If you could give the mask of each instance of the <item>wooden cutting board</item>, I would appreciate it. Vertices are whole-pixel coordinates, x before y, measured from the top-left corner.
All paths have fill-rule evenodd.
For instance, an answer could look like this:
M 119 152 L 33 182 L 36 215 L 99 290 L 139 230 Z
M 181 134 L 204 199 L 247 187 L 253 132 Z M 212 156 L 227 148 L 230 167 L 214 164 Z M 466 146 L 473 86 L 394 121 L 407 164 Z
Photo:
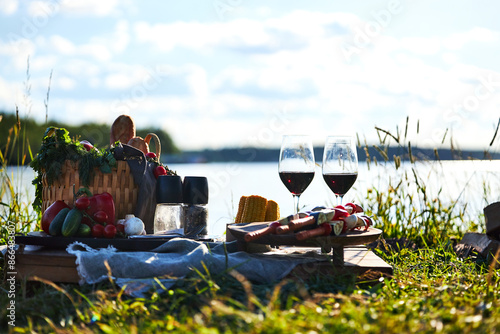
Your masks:
M 317 237 L 301 241 L 297 240 L 294 233 L 284 234 L 280 235 L 274 234 L 265 235 L 258 239 L 251 242 L 274 246 L 278 246 L 282 245 L 304 247 L 321 247 L 330 246 L 334 247 L 342 246 L 361 245 L 370 243 L 378 239 L 382 232 L 381 230 L 371 227 L 367 230 L 354 230 L 338 236 L 327 236 Z M 238 241 L 244 241 L 244 237 L 246 233 L 261 229 L 268 226 L 269 222 L 257 222 L 255 223 L 245 223 L 228 225 L 227 228 Z

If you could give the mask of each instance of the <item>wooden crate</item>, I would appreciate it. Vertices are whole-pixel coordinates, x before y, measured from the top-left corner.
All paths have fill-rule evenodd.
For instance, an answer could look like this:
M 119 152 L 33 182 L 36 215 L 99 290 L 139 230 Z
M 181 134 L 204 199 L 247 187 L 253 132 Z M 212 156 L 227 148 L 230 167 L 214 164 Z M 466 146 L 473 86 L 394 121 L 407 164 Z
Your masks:
M 55 282 L 68 283 L 78 283 L 79 279 L 80 279 L 76 269 L 76 257 L 68 253 L 64 250 L 49 249 L 27 246 L 25 248 L 21 247 L 16 253 L 16 278 L 22 280 L 33 280 L 35 276 L 38 277 Z

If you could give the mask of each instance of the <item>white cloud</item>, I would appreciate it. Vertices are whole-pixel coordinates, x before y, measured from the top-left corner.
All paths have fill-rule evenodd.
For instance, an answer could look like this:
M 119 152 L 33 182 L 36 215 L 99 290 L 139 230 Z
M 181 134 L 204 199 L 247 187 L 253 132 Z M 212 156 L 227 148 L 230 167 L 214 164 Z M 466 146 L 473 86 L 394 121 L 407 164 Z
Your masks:
M 121 53 L 125 51 L 130 42 L 129 22 L 125 20 L 119 20 L 116 25 L 113 35 L 110 39 L 110 45 L 112 49 L 115 53 Z
M 52 35 L 50 38 L 50 43 L 49 48 L 50 48 L 55 52 L 62 55 L 74 55 L 76 51 L 76 47 L 73 42 L 72 42 L 66 38 L 63 37 L 58 35 Z
M 0 77 L 0 110 L 13 110 L 16 104 L 20 103 L 20 98 L 19 89 L 18 85 L 12 83 Z
M 97 122 L 111 124 L 116 116 L 113 115 L 110 106 L 111 102 L 105 99 L 94 99 L 90 97 L 82 101 L 69 98 L 60 98 L 52 94 L 50 99 L 49 112 L 49 119 L 56 119 L 69 124 L 79 124 L 82 122 Z
M 486 28 L 476 27 L 472 29 L 464 32 L 458 33 L 453 34 L 444 39 L 443 43 L 445 47 L 451 50 L 459 50 L 465 47 L 467 43 L 475 42 L 492 43 L 498 43 L 500 37 L 500 33 Z
M 60 5 L 61 7 L 61 12 L 80 15 L 84 15 L 107 16 L 116 13 L 117 9 L 120 5 L 120 1 L 116 0 L 108 0 L 104 1 L 98 0 L 63 0 Z
M 436 54 L 440 51 L 442 42 L 437 38 L 410 37 L 406 38 L 401 38 L 401 46 L 416 55 L 432 55 Z
M 54 54 L 49 54 L 51 55 L 42 55 L 30 58 L 30 68 L 33 72 L 40 73 L 48 73 L 55 68 L 57 68 L 60 64 L 60 58 L 59 56 Z M 58 70 L 59 72 L 59 67 Z
M 136 37 L 140 42 L 149 43 L 163 51 L 169 51 L 177 47 L 182 47 L 195 50 L 222 48 L 228 50 L 246 50 L 257 53 L 301 48 L 313 40 L 325 39 L 340 33 L 348 26 L 349 22 L 356 19 L 355 15 L 342 13 L 324 13 L 301 11 L 296 11 L 279 18 L 272 18 L 262 21 L 240 18 L 225 22 L 217 22 L 205 23 L 176 21 L 178 22 L 152 24 L 143 21 L 133 24 Z
M 12 15 L 17 12 L 17 10 L 19 6 L 19 0 L 0 0 L 0 12 L 1 12 L 6 15 Z
M 450 35 L 436 34 L 431 36 L 417 35 L 396 37 L 385 30 L 360 47 L 349 63 L 340 50 L 344 42 L 354 44 L 356 30 L 368 23 L 352 13 L 318 12 L 299 10 L 272 16 L 270 11 L 262 12 L 261 20 L 244 18 L 235 13 L 226 21 L 168 21 L 156 23 L 141 15 L 117 19 L 112 27 L 93 36 L 83 31 L 78 42 L 58 30 L 58 19 L 49 22 L 59 34 L 49 35 L 41 28 L 33 38 L 0 45 L 0 57 L 7 60 L 2 67 L 13 73 L 9 68 L 13 63 L 23 81 L 28 54 L 32 62 L 34 95 L 43 99 L 50 70 L 54 69 L 51 109 L 57 117 L 79 114 L 78 118 L 62 120 L 82 122 L 97 119 L 108 123 L 125 110 L 135 118 L 138 125 L 145 126 L 160 124 L 170 132 L 179 146 L 185 148 L 236 146 L 245 144 L 274 145 L 284 131 L 306 131 L 314 135 L 319 145 L 325 135 L 338 131 L 366 133 L 370 140 L 375 138 L 374 125 L 386 128 L 402 127 L 407 115 L 413 120 L 422 119 L 421 133 L 436 143 L 446 126 L 465 131 L 468 123 L 487 123 L 498 117 L 499 98 L 497 92 L 480 101 L 477 111 L 456 113 L 453 108 L 469 96 L 473 96 L 480 77 L 490 74 L 500 83 L 500 74 L 488 68 L 493 65 L 465 61 L 465 55 L 475 46 L 498 44 L 500 34 L 493 29 L 474 28 Z M 114 16 L 120 9 L 116 1 L 106 3 L 75 1 L 64 1 L 60 7 L 61 20 L 75 15 Z M 30 8 L 32 15 L 43 15 L 43 2 L 35 2 Z M 287 112 L 275 122 L 276 114 L 286 108 Z M 402 21 L 395 21 L 390 29 L 396 30 Z M 0 101 L 8 101 L 8 96 L 2 91 Z
M 102 67 L 91 59 L 79 58 L 70 58 L 61 62 L 54 67 L 56 73 L 61 72 L 78 80 L 82 80 L 83 81 L 98 78 L 100 78 L 102 73 L 104 73 L 106 69 Z
M 50 18 L 58 13 L 60 9 L 60 4 L 55 0 L 51 1 L 32 1 L 28 4 L 27 11 L 31 21 L 35 25 L 41 26 L 41 25 L 45 26 L 48 22 L 49 18 Z
M 77 49 L 77 53 L 81 55 L 88 56 L 90 56 L 96 60 L 103 62 L 108 61 L 112 58 L 112 54 L 109 48 L 105 45 L 99 44 L 90 43 L 79 46 Z
M 59 88 L 63 90 L 71 91 L 72 90 L 77 86 L 77 82 L 74 78 L 66 77 L 58 77 L 54 78 L 53 83 L 54 88 Z
M 246 110 L 237 103 L 228 108 L 228 96 L 233 96 L 236 100 L 245 101 L 243 97 L 259 101 L 251 105 L 256 110 L 267 110 L 269 101 L 282 104 L 293 101 L 293 108 L 299 116 L 288 125 L 290 129 L 300 130 L 306 120 L 301 115 L 305 112 L 328 119 L 332 123 L 355 132 L 356 124 L 352 121 L 353 117 L 362 129 L 371 129 L 374 121 L 370 114 L 375 115 L 379 125 L 390 126 L 409 116 L 431 120 L 430 124 L 440 124 L 444 110 L 462 96 L 456 92 L 467 90 L 468 86 L 464 81 L 477 77 L 477 68 L 460 68 L 456 54 L 448 52 L 444 57 L 450 62 L 454 61 L 452 68 L 447 70 L 426 61 L 420 56 L 438 56 L 449 41 L 438 37 L 415 37 L 397 38 L 381 35 L 363 48 L 359 59 L 348 65 L 339 51 L 341 42 L 354 36 L 342 30 L 354 29 L 364 23 L 352 14 L 313 13 L 297 11 L 285 16 L 261 22 L 237 19 L 224 23 L 186 25 L 179 23 L 152 26 L 144 23 L 135 26 L 138 39 L 152 43 L 167 51 L 180 47 L 195 50 L 203 48 L 228 48 L 246 50 L 253 56 L 240 65 L 232 64 L 215 73 L 209 82 L 212 91 L 218 91 L 217 102 L 209 101 L 207 110 L 225 113 L 230 109 L 241 115 Z M 488 34 L 486 30 L 474 29 L 464 35 L 467 41 L 491 41 L 496 38 L 494 33 Z M 276 48 L 276 43 L 284 43 L 283 33 L 287 33 L 288 40 L 304 41 L 297 49 Z M 182 40 L 173 35 L 174 27 L 185 32 Z M 259 52 L 252 54 L 254 45 L 272 52 Z M 320 133 L 325 134 L 332 130 L 324 124 Z M 201 78 L 196 82 L 203 83 L 205 78 Z M 183 102 L 179 101 L 179 108 Z
M 36 49 L 36 45 L 32 40 L 26 39 L 21 38 L 19 39 L 9 40 L 4 43 L 0 43 L 0 55 L 5 55 L 6 57 L 4 64 L 12 64 L 17 71 L 22 71 L 26 70 L 26 66 L 28 57 L 34 54 Z
M 144 90 L 149 90 L 153 87 L 156 86 L 154 80 L 154 70 L 141 67 L 136 67 L 128 65 L 122 64 L 124 65 L 113 66 L 111 69 L 111 73 L 107 75 L 104 79 L 105 86 L 110 89 L 115 90 L 121 90 L 134 88 L 134 86 L 139 86 L 144 88 Z
M 193 95 L 199 98 L 205 98 L 209 95 L 209 91 L 207 79 L 207 75 L 206 71 L 202 67 L 197 65 L 192 64 L 188 66 L 188 72 L 186 80 L 190 88 Z
M 356 15 L 347 13 L 337 12 L 314 12 L 303 10 L 295 10 L 286 15 L 276 18 L 270 18 L 265 23 L 266 26 L 284 31 L 288 31 L 292 33 L 296 36 L 300 36 L 309 40 L 316 38 L 327 38 L 332 35 L 341 33 L 360 21 Z
M 207 26 L 200 23 L 195 23 L 177 22 L 170 24 L 161 24 L 151 25 L 145 22 L 140 22 L 135 25 L 135 32 L 139 41 L 152 43 L 154 46 L 163 51 L 169 51 L 177 47 L 188 47 L 194 49 L 201 49 L 215 42 L 221 36 L 215 33 L 216 27 L 212 25 Z
M 106 77 L 104 81 L 107 88 L 112 89 L 124 89 L 132 87 L 137 81 L 136 79 L 131 76 L 127 73 L 114 73 L 116 74 L 111 74 Z

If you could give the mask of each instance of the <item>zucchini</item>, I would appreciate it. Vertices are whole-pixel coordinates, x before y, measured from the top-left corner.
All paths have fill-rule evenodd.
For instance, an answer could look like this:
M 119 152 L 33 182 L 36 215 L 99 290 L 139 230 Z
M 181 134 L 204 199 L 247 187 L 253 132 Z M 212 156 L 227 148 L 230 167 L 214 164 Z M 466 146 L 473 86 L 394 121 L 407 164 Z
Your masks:
M 82 218 L 82 212 L 76 208 L 72 208 L 69 212 L 65 218 L 64 222 L 61 229 L 61 232 L 63 236 L 68 237 L 76 235 L 80 227 L 81 222 Z
M 62 234 L 61 233 L 62 227 L 66 217 L 70 210 L 69 208 L 62 208 L 57 214 L 51 222 L 49 226 L 49 234 L 53 236 L 57 236 Z

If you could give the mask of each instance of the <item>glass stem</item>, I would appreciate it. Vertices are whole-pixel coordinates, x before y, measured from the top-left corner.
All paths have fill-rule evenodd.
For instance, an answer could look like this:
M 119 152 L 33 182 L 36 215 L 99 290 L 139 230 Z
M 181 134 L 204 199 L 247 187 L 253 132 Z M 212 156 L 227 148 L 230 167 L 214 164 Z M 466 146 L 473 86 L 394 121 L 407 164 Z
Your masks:
M 296 215 L 299 211 L 299 195 L 293 194 L 294 203 L 294 207 L 295 213 Z
M 342 201 L 343 197 L 344 196 L 340 195 L 338 196 L 337 197 L 337 205 L 342 205 Z

